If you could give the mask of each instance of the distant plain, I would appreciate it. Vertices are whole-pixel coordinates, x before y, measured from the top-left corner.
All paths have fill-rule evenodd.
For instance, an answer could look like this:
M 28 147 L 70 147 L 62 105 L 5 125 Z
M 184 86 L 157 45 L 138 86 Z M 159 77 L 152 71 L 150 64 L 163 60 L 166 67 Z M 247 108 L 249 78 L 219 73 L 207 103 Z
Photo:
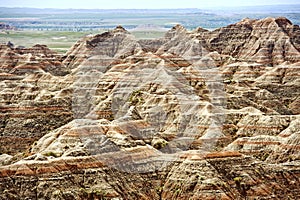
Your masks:
M 50 48 L 61 53 L 65 52 L 78 40 L 86 35 L 102 33 L 115 27 L 121 25 L 138 38 L 146 39 L 162 37 L 164 33 L 176 24 L 180 24 L 190 30 L 200 27 L 211 30 L 237 22 L 246 17 L 253 18 L 277 17 L 284 16 L 288 18 L 295 24 L 300 24 L 300 5 L 287 5 L 283 6 L 246 7 L 234 8 L 215 8 L 210 10 L 192 9 L 188 9 L 132 10 L 89 10 L 67 9 L 45 9 L 23 8 L 0 8 L 0 22 L 4 23 L 16 28 L 16 30 L 0 30 L 0 43 L 12 42 L 16 46 L 24 46 L 29 47 L 35 44 L 45 44 Z

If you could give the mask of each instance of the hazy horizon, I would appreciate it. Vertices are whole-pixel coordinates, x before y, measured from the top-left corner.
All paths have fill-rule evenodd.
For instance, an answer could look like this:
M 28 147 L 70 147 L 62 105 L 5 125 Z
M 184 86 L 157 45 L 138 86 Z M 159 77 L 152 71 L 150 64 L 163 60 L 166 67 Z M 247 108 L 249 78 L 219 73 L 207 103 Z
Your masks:
M 300 4 L 299 0 L 288 0 L 284 1 L 278 0 L 263 0 L 265 1 L 258 0 L 246 1 L 234 0 L 230 1 L 214 0 L 208 1 L 185 0 L 186 1 L 178 0 L 166 0 L 162 1 L 154 0 L 151 1 L 147 0 L 143 1 L 137 0 L 127 0 L 129 1 L 121 0 L 108 1 L 100 0 L 84 0 L 86 1 L 78 0 L 46 0 L 42 1 L 38 0 L 2 0 L 0 3 L 0 7 L 17 7 L 40 8 L 70 9 L 169 9 L 192 8 L 199 8 L 197 9 L 206 8 L 234 7 L 251 6 L 279 5 Z

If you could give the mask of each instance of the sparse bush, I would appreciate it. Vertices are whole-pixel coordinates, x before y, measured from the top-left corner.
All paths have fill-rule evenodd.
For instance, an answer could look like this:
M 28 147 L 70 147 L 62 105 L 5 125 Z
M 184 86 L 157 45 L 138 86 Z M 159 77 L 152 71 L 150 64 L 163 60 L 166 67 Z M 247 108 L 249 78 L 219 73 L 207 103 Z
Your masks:
M 242 183 L 240 182 L 244 179 L 243 178 L 239 176 L 232 179 L 236 182 L 234 183 Z
M 49 157 L 51 156 L 56 158 L 59 157 L 56 153 L 49 151 L 51 152 L 47 152 L 42 155 Z
M 142 97 L 142 92 L 139 90 L 137 90 L 133 92 L 132 93 L 129 98 L 128 102 L 132 105 L 137 105 L 139 103 L 143 103 L 144 101 L 144 99 Z

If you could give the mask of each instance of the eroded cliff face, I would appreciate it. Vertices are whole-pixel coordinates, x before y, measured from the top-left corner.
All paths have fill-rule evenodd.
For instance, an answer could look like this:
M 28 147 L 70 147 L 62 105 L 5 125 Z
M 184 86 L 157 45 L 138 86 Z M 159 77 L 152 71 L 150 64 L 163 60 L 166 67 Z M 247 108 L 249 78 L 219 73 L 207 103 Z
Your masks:
M 1 199 L 162 199 L 299 199 L 300 143 L 300 123 L 299 108 L 300 78 L 299 25 L 293 25 L 287 18 L 269 18 L 258 20 L 245 20 L 211 32 L 200 28 L 190 32 L 178 24 L 167 32 L 164 38 L 152 40 L 138 40 L 122 27 L 105 33 L 81 39 L 62 57 L 43 46 L 36 46 L 31 49 L 16 49 L 9 45 L 1 45 L 2 73 L 1 78 L 1 119 L 0 192 Z M 35 58 L 34 65 L 28 58 Z M 24 67 L 31 70 L 20 71 Z
M 72 114 L 70 111 L 71 103 L 67 98 L 61 96 L 70 89 L 66 89 L 71 83 L 67 76 L 61 76 L 68 74 L 69 70 L 61 63 L 62 59 L 61 56 L 47 48 L 45 45 L 36 45 L 31 48 L 15 47 L 10 43 L 0 47 L 0 57 L 1 61 L 0 68 L 1 90 L 0 88 L 1 98 L 1 103 L 0 107 L 1 111 L 1 122 L 0 149 L 1 153 L 8 153 L 13 155 L 27 150 L 30 145 L 51 130 L 59 127 L 73 119 Z
M 267 18 L 259 20 L 245 19 L 238 23 L 221 28 L 208 33 L 204 34 L 207 38 L 206 42 L 209 49 L 217 51 L 221 54 L 231 55 L 241 61 L 261 63 L 267 65 L 277 65 L 286 61 L 293 63 L 295 62 L 299 62 L 299 46 L 300 42 L 299 37 L 300 30 L 299 25 L 293 25 L 287 18 Z

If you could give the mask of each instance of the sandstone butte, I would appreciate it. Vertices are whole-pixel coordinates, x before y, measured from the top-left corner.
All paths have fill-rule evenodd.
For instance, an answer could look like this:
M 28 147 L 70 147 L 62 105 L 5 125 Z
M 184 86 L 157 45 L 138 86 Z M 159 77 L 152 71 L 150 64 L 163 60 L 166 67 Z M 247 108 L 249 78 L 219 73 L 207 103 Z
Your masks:
M 121 26 L 111 31 L 82 38 L 63 56 L 42 45 L 36 45 L 31 48 L 15 47 L 10 43 L 0 45 L 0 116 L 0 199 L 171 199 L 300 199 L 300 27 L 283 18 L 248 19 L 211 31 L 199 28 L 190 32 L 178 24 L 168 31 L 163 38 L 148 40 L 138 40 Z

